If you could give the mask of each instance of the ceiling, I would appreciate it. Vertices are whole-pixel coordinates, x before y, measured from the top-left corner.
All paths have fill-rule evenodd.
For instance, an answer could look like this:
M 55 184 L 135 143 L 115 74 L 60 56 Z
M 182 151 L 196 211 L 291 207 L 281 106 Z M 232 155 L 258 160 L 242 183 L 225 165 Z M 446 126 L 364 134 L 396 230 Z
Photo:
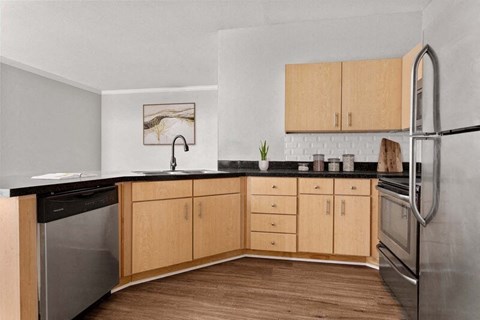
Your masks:
M 432 0 L 280 0 L 276 1 L 258 0 L 187 1 L 1 1 L 0 52 L 5 61 L 14 61 L 99 90 L 154 88 L 217 85 L 217 35 L 219 30 L 260 26 L 316 20 L 380 14 L 421 11 Z

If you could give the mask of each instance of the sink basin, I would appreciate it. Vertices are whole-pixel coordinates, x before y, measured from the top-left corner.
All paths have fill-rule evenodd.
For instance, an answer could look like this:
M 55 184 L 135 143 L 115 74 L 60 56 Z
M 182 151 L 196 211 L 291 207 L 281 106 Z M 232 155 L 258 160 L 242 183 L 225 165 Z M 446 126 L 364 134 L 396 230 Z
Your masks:
M 134 173 L 138 173 L 146 175 L 176 175 L 197 174 L 207 174 L 224 173 L 224 171 L 206 170 L 174 170 L 176 171 L 168 170 L 155 171 L 149 170 L 151 171 L 131 171 Z

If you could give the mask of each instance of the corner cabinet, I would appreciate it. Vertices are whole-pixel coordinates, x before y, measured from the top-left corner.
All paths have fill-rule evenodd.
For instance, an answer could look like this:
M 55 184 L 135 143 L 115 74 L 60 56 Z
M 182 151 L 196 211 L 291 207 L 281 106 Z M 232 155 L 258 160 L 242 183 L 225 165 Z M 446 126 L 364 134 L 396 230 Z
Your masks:
M 197 259 L 230 251 L 241 249 L 241 211 L 240 178 L 228 178 L 226 179 L 216 179 L 194 180 L 194 230 L 193 228 L 194 239 L 193 258 Z
M 177 181 L 141 182 L 132 183 L 132 273 L 138 273 L 192 260 L 192 180 Z
M 352 61 L 311 64 L 299 64 L 285 65 L 285 132 L 321 132 L 378 131 L 397 130 L 401 128 L 402 80 L 402 59 L 383 59 L 379 60 Z

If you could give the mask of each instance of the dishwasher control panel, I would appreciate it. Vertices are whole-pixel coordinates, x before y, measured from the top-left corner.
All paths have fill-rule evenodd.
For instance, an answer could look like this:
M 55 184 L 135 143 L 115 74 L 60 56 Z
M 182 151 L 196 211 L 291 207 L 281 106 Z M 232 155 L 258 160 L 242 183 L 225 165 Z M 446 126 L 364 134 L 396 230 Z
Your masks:
M 102 187 L 87 189 L 76 190 L 59 194 L 38 197 L 37 201 L 38 223 L 46 223 L 71 216 L 111 205 L 118 204 L 118 192 L 116 186 L 108 186 L 106 187 Z

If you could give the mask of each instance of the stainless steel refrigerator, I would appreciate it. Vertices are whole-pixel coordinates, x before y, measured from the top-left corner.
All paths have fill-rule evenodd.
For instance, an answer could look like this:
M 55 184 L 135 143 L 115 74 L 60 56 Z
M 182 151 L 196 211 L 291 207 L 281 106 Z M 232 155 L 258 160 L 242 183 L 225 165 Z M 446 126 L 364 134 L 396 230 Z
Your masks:
M 438 7 L 424 13 L 423 43 L 429 46 L 420 53 L 425 54 L 424 62 L 422 130 L 411 130 L 411 162 L 418 160 L 422 162 L 422 182 L 421 205 L 417 213 L 420 226 L 419 320 L 429 319 L 442 320 L 480 319 L 480 45 L 480 0 L 446 0 L 441 4 L 435 0 L 430 4 Z M 415 173 L 411 167 L 411 179 Z M 417 95 L 412 95 L 413 103 Z M 432 58 L 426 59 L 429 54 Z

